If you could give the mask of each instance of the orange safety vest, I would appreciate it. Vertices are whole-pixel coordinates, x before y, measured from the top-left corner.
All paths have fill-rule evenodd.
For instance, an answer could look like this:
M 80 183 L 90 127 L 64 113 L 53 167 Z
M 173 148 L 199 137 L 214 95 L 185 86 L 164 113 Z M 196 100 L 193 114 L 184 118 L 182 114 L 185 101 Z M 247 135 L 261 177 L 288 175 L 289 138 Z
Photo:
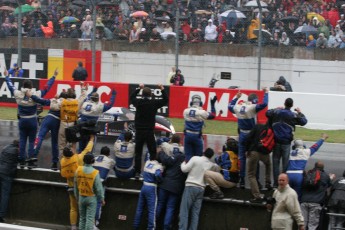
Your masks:
M 68 122 L 68 123 L 77 121 L 78 117 L 78 108 L 79 106 L 78 101 L 77 99 L 67 100 L 69 99 L 64 99 L 61 104 L 60 115 L 60 117 L 61 121 Z
M 61 162 L 60 160 L 61 170 L 61 176 L 65 178 L 73 178 L 78 167 L 78 155 L 76 154 L 72 155 L 74 156 L 68 157 L 62 157 Z
M 99 170 L 93 170 L 91 173 L 87 174 L 83 172 L 83 166 L 79 166 L 77 170 L 77 184 L 80 196 L 94 196 L 93 187 L 93 186 L 95 179 L 99 172 L 97 171 Z

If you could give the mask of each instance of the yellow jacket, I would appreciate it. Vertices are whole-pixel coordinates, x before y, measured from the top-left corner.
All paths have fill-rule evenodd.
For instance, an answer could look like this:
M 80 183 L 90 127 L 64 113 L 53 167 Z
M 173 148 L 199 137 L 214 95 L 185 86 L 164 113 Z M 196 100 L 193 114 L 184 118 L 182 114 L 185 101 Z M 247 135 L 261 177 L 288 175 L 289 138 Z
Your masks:
M 257 37 L 254 33 L 254 29 L 258 29 L 259 27 L 259 21 L 257 19 L 253 19 L 252 21 L 251 19 L 251 24 L 249 25 L 247 35 L 247 39 L 257 39 Z

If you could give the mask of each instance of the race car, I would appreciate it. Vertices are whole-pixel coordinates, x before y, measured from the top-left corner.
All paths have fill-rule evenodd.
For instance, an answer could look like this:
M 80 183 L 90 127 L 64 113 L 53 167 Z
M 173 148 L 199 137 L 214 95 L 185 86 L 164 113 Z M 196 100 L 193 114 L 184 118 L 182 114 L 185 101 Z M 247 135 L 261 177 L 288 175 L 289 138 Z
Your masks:
M 100 136 L 111 136 L 118 137 L 124 128 L 126 123 L 128 129 L 132 131 L 135 136 L 135 124 L 134 126 L 135 113 L 129 109 L 124 107 L 112 107 L 112 108 L 103 113 L 99 118 L 97 123 Z M 170 135 L 174 134 L 175 130 L 171 122 L 163 116 L 157 115 L 156 117 L 155 130 L 155 134 L 157 138 L 162 137 L 170 137 Z

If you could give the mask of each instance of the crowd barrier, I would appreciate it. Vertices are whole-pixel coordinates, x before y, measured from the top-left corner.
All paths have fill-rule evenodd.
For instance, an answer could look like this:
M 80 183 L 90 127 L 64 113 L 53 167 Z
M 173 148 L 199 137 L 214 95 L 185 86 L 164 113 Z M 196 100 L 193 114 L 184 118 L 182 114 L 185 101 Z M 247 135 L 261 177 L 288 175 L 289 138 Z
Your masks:
M 290 97 L 294 99 L 294 108 L 299 107 L 308 119 L 308 124 L 304 127 L 312 129 L 321 129 L 326 130 L 345 129 L 345 121 L 344 117 L 345 111 L 345 95 L 286 92 L 278 92 L 270 91 L 268 109 L 283 106 L 286 98 Z M 217 112 L 217 120 L 236 121 L 237 117 L 228 111 L 228 105 L 240 90 L 236 89 L 223 89 L 217 88 L 195 87 L 165 86 L 165 90 L 169 96 L 169 104 L 160 109 L 158 114 L 168 117 L 182 118 L 183 110 L 188 107 L 192 96 L 196 94 L 200 95 L 204 104 L 203 108 L 208 111 L 211 111 L 210 100 L 216 95 L 218 99 L 215 105 Z M 97 92 L 99 93 L 101 101 L 105 103 L 109 101 L 112 89 L 117 91 L 115 106 L 128 108 L 135 110 L 134 106 L 129 102 L 130 94 L 139 86 L 134 84 L 98 82 L 86 82 L 90 84 L 89 91 L 90 93 L 93 87 L 97 87 Z M 80 87 L 79 82 L 71 81 L 59 81 L 57 80 L 50 91 L 45 98 L 52 98 L 58 93 L 71 87 L 76 90 L 77 96 L 80 95 Z M 15 100 L 11 95 L 9 90 L 3 78 L 0 78 L 0 106 L 15 106 Z M 237 102 L 245 101 L 250 93 L 257 93 L 260 102 L 263 98 L 263 91 L 241 89 L 243 95 Z M 35 89 L 43 88 L 48 80 L 44 79 L 32 79 L 33 85 Z M 148 85 L 152 90 L 153 95 L 157 98 L 161 97 L 161 93 L 156 85 Z M 262 123 L 266 122 L 265 110 L 258 113 L 258 121 Z M 12 78 L 13 83 L 17 88 L 21 87 L 23 79 L 19 78 Z

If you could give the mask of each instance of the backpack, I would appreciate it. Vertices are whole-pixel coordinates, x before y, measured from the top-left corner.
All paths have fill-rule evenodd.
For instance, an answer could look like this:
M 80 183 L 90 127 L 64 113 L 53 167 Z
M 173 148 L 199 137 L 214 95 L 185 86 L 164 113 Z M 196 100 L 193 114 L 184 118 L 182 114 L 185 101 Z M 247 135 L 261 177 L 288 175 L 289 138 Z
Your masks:
M 267 154 L 271 153 L 275 145 L 274 133 L 271 127 L 265 126 L 267 127 L 263 129 L 259 135 L 258 146 L 258 152 L 265 154 Z
M 306 172 L 304 172 L 303 185 L 304 188 L 310 190 L 314 190 L 318 188 L 320 186 L 321 172 L 319 169 L 314 168 Z

